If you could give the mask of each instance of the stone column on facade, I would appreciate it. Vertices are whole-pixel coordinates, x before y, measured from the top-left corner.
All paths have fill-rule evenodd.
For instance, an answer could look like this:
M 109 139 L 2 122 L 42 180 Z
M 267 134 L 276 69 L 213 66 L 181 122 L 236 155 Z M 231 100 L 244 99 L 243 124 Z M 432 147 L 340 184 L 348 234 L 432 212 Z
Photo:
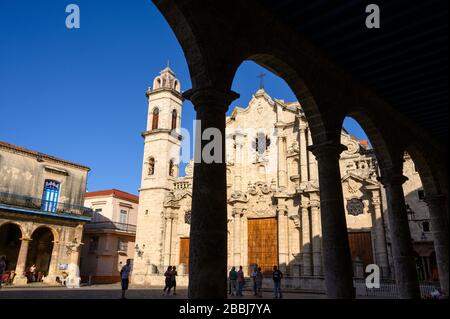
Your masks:
M 279 262 L 280 270 L 285 273 L 289 264 L 289 248 L 288 227 L 288 223 L 287 208 L 285 204 L 282 204 L 277 206 L 278 228 L 278 235 L 279 239 L 278 244 Z M 281 201 L 280 197 L 278 200 Z
M 308 152 L 309 172 L 309 180 L 312 181 L 317 181 L 318 178 L 317 163 L 312 153 L 313 152 Z M 312 132 L 308 131 L 308 145 L 311 146 L 312 144 L 312 140 L 311 133 Z
M 44 279 L 45 284 L 46 283 L 55 283 L 56 281 L 56 277 L 58 269 L 59 253 L 60 248 L 60 244 L 59 241 L 54 240 L 56 241 L 53 241 L 53 246 L 50 263 L 49 267 L 49 271 L 47 275 Z
M 243 190 L 242 185 L 242 177 L 243 155 L 244 135 L 242 132 L 238 131 L 235 134 L 235 157 L 234 162 L 235 168 L 234 187 L 234 191 L 240 192 Z
M 167 268 L 167 266 L 172 265 L 172 244 L 173 224 L 173 217 L 169 214 L 168 214 L 165 219 L 165 225 L 164 256 L 165 254 L 164 262 L 164 266 L 163 270 Z
M 241 254 L 241 224 L 242 210 L 238 208 L 234 208 L 232 212 L 234 221 L 233 219 L 234 228 L 233 233 L 234 233 L 233 244 L 233 265 L 237 267 L 241 266 L 242 265 Z
M 286 157 L 287 157 L 285 136 L 279 135 L 278 138 L 278 186 L 281 188 L 285 189 L 287 186 L 287 161 Z
M 308 171 L 308 164 L 307 149 L 306 128 L 307 124 L 300 118 L 299 119 L 300 123 L 299 124 L 299 139 L 300 147 L 299 145 L 300 161 L 300 181 L 302 182 L 306 182 L 309 180 Z
M 419 299 L 421 297 L 413 251 L 412 241 L 409 226 L 405 203 L 404 194 L 402 184 L 408 179 L 402 173 L 402 165 L 387 170 L 382 170 L 380 180 L 385 188 L 387 200 L 390 235 L 392 246 L 392 250 L 395 272 L 395 276 L 399 290 L 400 298 L 415 298 Z
M 339 163 L 340 154 L 346 147 L 336 142 L 329 141 L 319 144 L 312 145 L 309 149 L 313 152 L 317 160 L 319 177 L 322 239 L 322 253 L 326 291 L 329 298 L 355 298 L 355 293 L 353 286 L 353 269 L 349 245 L 347 230 Z
M 310 196 L 311 221 L 312 227 L 311 226 L 312 235 L 312 243 L 313 265 L 313 272 L 314 276 L 323 276 L 322 265 L 322 247 L 321 240 L 320 217 L 320 201 L 319 197 L 317 193 L 311 193 Z
M 302 276 L 312 276 L 312 257 L 310 225 L 309 211 L 308 207 L 309 203 L 303 199 L 301 203 L 301 220 L 302 242 Z
M 184 97 L 192 102 L 196 111 L 196 118 L 199 122 L 196 128 L 196 140 L 194 160 L 194 169 L 192 199 L 192 215 L 190 231 L 189 283 L 188 294 L 189 298 L 200 299 L 204 298 L 215 299 L 225 299 L 227 295 L 227 196 L 225 150 L 225 114 L 231 101 L 240 96 L 232 91 L 223 91 L 210 87 L 198 89 L 192 89 L 183 93 Z M 210 155 L 212 144 L 215 157 L 220 157 L 217 161 L 202 156 L 203 149 Z M 209 134 L 219 133 L 219 136 Z
M 21 240 L 21 244 L 17 260 L 16 267 L 15 271 L 16 275 L 14 279 L 14 284 L 19 285 L 27 284 L 27 277 L 25 276 L 26 268 L 26 264 L 28 252 L 29 242 L 33 239 L 29 238 L 23 237 L 19 240 Z
M 375 235 L 376 239 L 375 242 L 376 262 L 381 270 L 381 274 L 382 278 L 390 278 L 390 270 L 388 258 L 386 240 L 384 224 L 382 213 L 381 203 L 380 192 L 379 188 L 375 188 L 377 189 L 372 190 L 372 202 L 374 209 L 374 221 Z
M 431 229 L 433 236 L 437 264 L 441 288 L 443 293 L 447 296 L 449 296 L 449 231 L 447 213 L 445 202 L 445 195 L 426 195 L 425 200 L 429 209 Z

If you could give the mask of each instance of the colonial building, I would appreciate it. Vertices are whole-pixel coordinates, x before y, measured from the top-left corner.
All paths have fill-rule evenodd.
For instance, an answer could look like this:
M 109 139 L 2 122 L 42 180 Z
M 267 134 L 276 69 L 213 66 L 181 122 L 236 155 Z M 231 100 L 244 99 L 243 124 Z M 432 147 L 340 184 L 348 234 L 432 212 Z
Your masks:
M 322 254 L 320 194 L 317 162 L 309 148 L 312 144 L 308 123 L 300 103 L 274 99 L 261 87 L 253 96 L 247 107 L 236 107 L 226 121 L 227 198 L 228 224 L 228 267 L 242 265 L 247 276 L 256 264 L 267 273 L 277 264 L 288 278 L 286 282 L 289 286 L 324 290 Z M 180 152 L 180 140 L 178 134 L 182 105 L 179 83 L 171 69 L 166 68 L 155 78 L 152 89 L 147 90 L 148 102 L 147 130 L 142 134 L 144 138 L 144 153 L 136 241 L 136 245 L 140 247 L 140 254 L 134 258 L 133 282 L 137 284 L 161 284 L 160 275 L 168 265 L 178 265 L 181 282 L 185 283 L 189 265 L 189 235 L 191 215 L 193 163 L 189 163 L 186 168 L 186 177 L 177 175 Z M 384 190 L 378 179 L 379 171 L 374 152 L 367 141 L 359 141 L 343 129 L 341 133 L 341 142 L 346 148 L 340 155 L 340 171 L 349 240 L 353 262 L 379 265 L 383 278 L 392 278 L 393 266 L 385 214 L 387 204 Z M 411 186 L 404 187 L 417 187 L 421 181 L 414 175 Z M 413 207 L 419 211 L 425 211 L 426 207 L 422 205 Z M 406 168 L 413 162 L 406 156 Z
M 125 263 L 127 259 L 133 259 L 135 251 L 135 241 L 137 214 L 139 197 L 116 189 L 112 189 L 85 193 L 85 206 L 93 209 L 93 216 L 92 221 L 85 226 L 85 231 L 83 235 L 83 246 L 80 264 L 81 276 L 84 281 L 90 281 L 90 283 L 111 283 L 120 281 L 120 270 Z
M 91 211 L 83 206 L 88 171 L 88 167 L 0 141 L 0 255 L 6 255 L 7 273 L 14 277 L 13 284 L 26 284 L 33 277 L 37 281 L 42 280 L 47 283 L 54 283 L 65 271 L 73 284 L 79 283 L 78 265 L 82 240 L 83 227 L 91 218 Z M 29 270 L 33 264 L 36 268 L 35 276 L 30 275 Z

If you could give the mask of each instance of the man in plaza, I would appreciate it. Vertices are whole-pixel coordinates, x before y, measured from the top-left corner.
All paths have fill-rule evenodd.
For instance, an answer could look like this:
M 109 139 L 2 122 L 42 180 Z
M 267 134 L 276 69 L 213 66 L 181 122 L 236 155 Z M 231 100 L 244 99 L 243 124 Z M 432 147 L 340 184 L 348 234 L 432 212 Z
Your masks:
M 2 279 L 4 273 L 6 269 L 6 260 L 5 256 L 1 255 L 3 256 L 0 256 L 0 289 L 1 287 L 2 281 L 3 277 Z
M 126 263 L 122 268 L 120 272 L 121 278 L 122 295 L 122 299 L 126 299 L 125 294 L 128 289 L 129 280 L 129 276 L 131 271 L 131 265 L 130 267 L 131 260 L 129 259 L 127 259 Z
M 234 266 L 233 266 L 229 273 L 230 289 L 230 294 L 235 295 L 237 295 L 237 273 Z
M 274 299 L 280 299 L 282 298 L 281 285 L 281 279 L 283 278 L 283 274 L 282 273 L 277 267 L 278 266 L 273 266 L 273 274 L 272 274 L 274 285 Z

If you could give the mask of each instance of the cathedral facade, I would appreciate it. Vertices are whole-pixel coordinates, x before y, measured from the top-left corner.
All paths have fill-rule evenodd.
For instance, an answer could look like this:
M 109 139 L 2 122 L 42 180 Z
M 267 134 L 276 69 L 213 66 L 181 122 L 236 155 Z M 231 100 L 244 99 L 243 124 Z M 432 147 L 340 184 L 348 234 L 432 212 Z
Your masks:
M 312 143 L 307 120 L 299 102 L 288 102 L 271 98 L 261 87 L 253 96 L 247 107 L 236 107 L 226 121 L 227 198 L 228 202 L 228 267 L 242 266 L 246 277 L 257 264 L 267 274 L 275 264 L 285 273 L 288 286 L 323 290 L 323 274 L 320 205 L 320 193 L 316 159 L 308 148 Z M 162 284 L 161 276 L 169 265 L 177 265 L 180 284 L 186 283 L 189 264 L 189 241 L 193 172 L 193 161 L 185 167 L 185 176 L 179 176 L 181 139 L 180 130 L 182 103 L 179 82 L 170 68 L 166 68 L 154 79 L 153 88 L 147 90 L 148 104 L 147 130 L 142 134 L 144 141 L 144 152 L 136 238 L 136 253 L 133 264 L 133 283 L 138 284 Z M 347 149 L 341 153 L 340 165 L 347 226 L 353 262 L 363 268 L 369 264 L 378 264 L 383 278 L 391 278 L 393 273 L 386 214 L 386 200 L 382 185 L 378 180 L 378 167 L 374 152 L 367 141 L 360 141 L 343 129 L 341 133 L 341 142 Z

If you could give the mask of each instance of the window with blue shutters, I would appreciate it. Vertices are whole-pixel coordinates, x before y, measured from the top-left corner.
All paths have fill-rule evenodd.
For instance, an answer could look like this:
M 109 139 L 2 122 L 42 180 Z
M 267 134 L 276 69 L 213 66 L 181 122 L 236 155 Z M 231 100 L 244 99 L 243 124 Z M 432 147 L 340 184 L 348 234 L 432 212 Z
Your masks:
M 56 181 L 50 180 L 45 180 L 43 196 L 42 201 L 42 210 L 50 212 L 56 212 L 57 210 L 58 199 L 59 197 L 60 183 Z

